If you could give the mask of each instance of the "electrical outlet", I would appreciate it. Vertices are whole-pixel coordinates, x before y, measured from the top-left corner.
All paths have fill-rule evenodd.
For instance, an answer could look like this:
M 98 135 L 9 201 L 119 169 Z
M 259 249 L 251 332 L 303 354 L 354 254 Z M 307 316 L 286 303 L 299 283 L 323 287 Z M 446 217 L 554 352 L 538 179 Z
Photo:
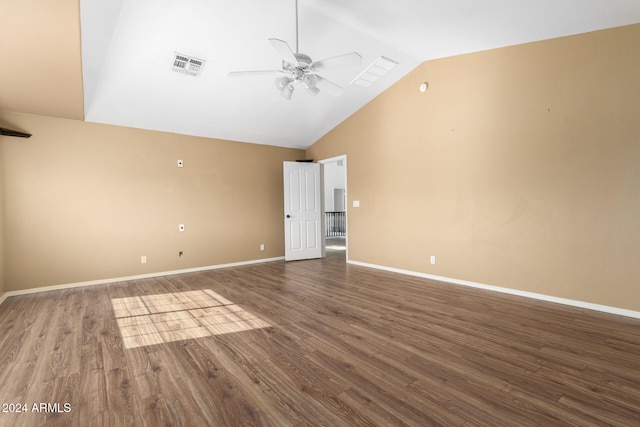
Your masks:
M 147 257 L 145 256 L 141 256 L 141 264 L 146 264 L 147 262 Z
M 265 246 L 264 244 L 260 244 L 260 251 L 264 251 L 265 250 Z
M 179 224 L 179 232 L 184 232 L 185 230 L 185 225 L 183 224 Z
M 434 265 L 435 263 L 436 265 L 436 256 L 430 256 L 430 264 Z
M 183 160 L 177 160 L 177 165 L 180 169 L 181 168 L 184 166 Z

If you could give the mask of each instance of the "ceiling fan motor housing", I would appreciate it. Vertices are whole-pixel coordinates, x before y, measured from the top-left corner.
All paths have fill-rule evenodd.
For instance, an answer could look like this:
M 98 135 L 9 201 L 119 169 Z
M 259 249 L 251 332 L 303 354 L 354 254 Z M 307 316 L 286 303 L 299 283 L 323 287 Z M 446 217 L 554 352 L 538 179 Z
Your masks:
M 293 64 L 283 60 L 283 69 L 291 74 L 292 78 L 296 79 L 300 79 L 306 74 L 312 71 L 310 66 L 312 62 L 311 57 L 305 54 L 296 53 L 294 55 L 298 63 Z
M 311 57 L 308 55 L 300 53 L 293 53 L 298 63 L 296 65 L 283 60 L 283 68 L 288 74 L 289 84 L 299 83 L 303 83 L 307 88 L 311 87 L 315 87 L 315 83 L 317 82 L 317 77 L 311 73 L 314 71 L 311 67 L 312 61 Z M 284 82 L 282 78 L 276 79 L 278 87 L 282 88 Z M 280 81 L 280 85 L 278 85 L 278 80 Z
M 308 67 L 312 62 L 312 61 L 311 57 L 305 54 L 301 53 L 294 53 L 294 55 L 298 61 L 299 65 L 302 67 Z

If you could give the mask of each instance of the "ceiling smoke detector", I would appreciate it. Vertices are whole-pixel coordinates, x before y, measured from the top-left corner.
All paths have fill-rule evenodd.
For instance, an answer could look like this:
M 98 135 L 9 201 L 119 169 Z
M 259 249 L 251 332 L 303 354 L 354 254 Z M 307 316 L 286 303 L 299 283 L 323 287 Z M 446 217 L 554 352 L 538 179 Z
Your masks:
M 198 76 L 201 72 L 204 65 L 206 61 L 186 55 L 179 53 L 175 53 L 173 63 L 172 70 L 178 72 L 183 73 L 194 76 Z

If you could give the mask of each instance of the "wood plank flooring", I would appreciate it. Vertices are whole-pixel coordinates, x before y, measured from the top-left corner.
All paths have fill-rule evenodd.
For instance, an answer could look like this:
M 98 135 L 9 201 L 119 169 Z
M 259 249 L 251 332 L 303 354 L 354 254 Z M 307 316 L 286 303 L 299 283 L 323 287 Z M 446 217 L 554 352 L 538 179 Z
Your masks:
M 326 259 L 288 263 L 277 262 L 7 298 L 0 308 L 0 404 L 0 426 L 301 426 L 305 425 L 348 426 L 442 425 L 447 426 L 640 426 L 640 320 L 617 316 L 399 275 L 345 264 L 343 254 L 331 251 Z M 125 336 L 158 332 L 159 343 L 146 346 L 144 338 L 127 340 Z M 200 290 L 219 297 L 216 302 L 201 296 Z M 148 320 L 157 323 L 155 331 L 147 332 Z M 241 329 L 229 329 L 226 322 L 235 322 Z M 199 331 L 192 336 L 182 327 Z M 143 312 L 122 312 L 127 307 Z

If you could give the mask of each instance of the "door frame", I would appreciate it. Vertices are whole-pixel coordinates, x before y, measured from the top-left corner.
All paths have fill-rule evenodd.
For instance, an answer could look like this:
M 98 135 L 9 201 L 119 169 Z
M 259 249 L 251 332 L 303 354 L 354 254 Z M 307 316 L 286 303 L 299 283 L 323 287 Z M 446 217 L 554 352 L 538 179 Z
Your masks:
M 321 175 L 322 179 L 321 184 L 322 210 L 322 215 L 324 216 L 326 208 L 324 204 L 325 191 L 324 174 L 324 165 L 328 163 L 333 163 L 342 160 L 344 168 L 345 188 L 345 245 L 346 249 L 345 253 L 347 262 L 349 259 L 348 253 L 349 249 L 348 240 L 349 242 L 348 218 L 349 214 L 348 203 L 348 184 L 347 179 L 348 175 L 347 162 L 347 154 L 341 155 L 316 161 L 321 165 Z M 322 245 L 322 252 L 324 257 L 326 245 L 326 239 L 324 230 L 323 228 Z M 323 221 L 324 224 L 324 217 Z

